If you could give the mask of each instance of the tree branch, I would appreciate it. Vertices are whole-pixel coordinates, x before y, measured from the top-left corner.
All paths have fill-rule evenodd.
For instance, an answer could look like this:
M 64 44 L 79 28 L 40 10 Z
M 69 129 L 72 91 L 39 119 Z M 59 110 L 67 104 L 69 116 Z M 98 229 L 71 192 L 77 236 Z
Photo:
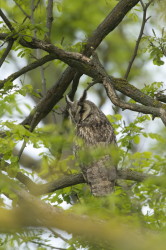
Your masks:
M 113 86 L 111 81 L 110 78 L 105 78 L 103 82 L 103 84 L 106 90 L 108 97 L 109 97 L 113 104 L 123 109 L 127 109 L 139 112 L 146 114 L 152 114 L 154 119 L 154 117 L 160 117 L 166 127 L 166 109 L 150 106 L 140 105 L 138 104 L 128 103 L 120 99 L 116 93 Z
M 82 173 L 77 174 L 73 174 L 65 176 L 57 180 L 43 184 L 38 184 L 34 183 L 31 179 L 20 172 L 19 171 L 16 178 L 27 187 L 32 194 L 37 195 L 42 195 L 54 192 L 60 189 L 84 183 L 86 183 L 86 182 L 82 174 Z M 149 174 L 145 174 L 140 172 L 129 170 L 131 169 L 126 169 L 122 170 L 118 170 L 117 173 L 117 181 L 118 179 L 129 180 L 139 182 L 141 182 L 149 178 L 154 178 L 154 176 Z M 156 175 L 155 178 L 157 178 Z
M 155 94 L 156 99 L 159 101 L 166 103 L 166 95 L 162 93 L 166 90 L 161 90 L 163 91 L 159 91 L 159 92 Z
M 116 90 L 131 98 L 135 101 L 140 103 L 146 106 L 150 106 L 153 107 L 166 109 L 166 105 L 160 102 L 144 93 L 140 90 L 134 86 L 129 83 L 126 79 L 111 77 L 113 76 L 109 76 L 110 80 L 109 80 L 113 86 Z
M 67 63 L 71 66 L 75 68 L 82 73 L 84 73 L 92 78 L 101 82 L 105 79 L 109 82 L 104 82 L 105 87 L 109 88 L 108 94 L 114 104 L 124 109 L 128 109 L 140 112 L 151 114 L 155 117 L 161 117 L 165 125 L 165 116 L 163 116 L 164 108 L 165 110 L 166 105 L 163 104 L 148 96 L 133 86 L 128 84 L 126 80 L 120 79 L 116 79 L 112 77 L 108 78 L 107 74 L 98 59 L 94 57 L 91 59 L 79 53 L 71 52 L 67 52 L 53 45 L 37 39 L 33 39 L 30 43 L 32 47 L 39 47 L 43 49 L 52 54 L 48 55 L 52 59 L 57 58 Z M 125 94 L 131 97 L 135 100 L 145 105 L 145 106 L 135 104 L 131 104 L 121 101 L 116 94 L 112 86 L 118 87 L 120 91 L 124 93 L 121 88 L 122 83 L 125 91 Z M 34 62 L 18 72 L 12 74 L 12 80 L 15 79 L 13 76 L 18 77 L 22 72 L 26 72 L 32 68 L 34 68 Z M 36 113 L 36 121 L 34 118 L 34 123 L 31 130 L 33 130 L 36 125 L 38 120 L 41 116 L 40 112 Z M 2 81 L 0 86 L 3 86 L 3 82 L 9 80 L 11 76 L 8 78 Z M 163 109 L 162 112 L 162 117 L 161 114 L 161 110 L 157 109 L 159 107 Z M 36 65 L 39 66 L 39 63 Z M 128 85 L 130 88 L 129 90 Z M 44 103 L 45 106 L 45 100 Z
M 17 194 L 20 198 L 24 206 L 22 208 L 8 209 L 0 208 L 0 232 L 3 233 L 20 232 L 21 229 L 25 230 L 27 226 L 35 229 L 43 227 L 51 227 L 66 231 L 76 237 L 83 237 L 84 241 L 86 238 L 86 245 L 89 241 L 94 245 L 100 247 L 102 241 L 102 247 L 107 247 L 103 249 L 109 249 L 112 245 L 117 249 L 127 249 L 133 249 L 138 250 L 147 249 L 146 246 L 152 250 L 157 250 L 159 245 L 161 250 L 165 250 L 165 239 L 163 235 L 159 236 L 155 231 L 149 230 L 144 230 L 142 226 L 136 228 L 135 225 L 130 222 L 127 223 L 127 226 L 124 222 L 124 217 L 116 217 L 114 216 L 108 220 L 98 219 L 93 216 L 90 217 L 86 216 L 77 215 L 73 213 L 67 213 L 64 211 L 57 211 L 57 208 L 43 202 L 39 200 L 35 197 L 21 190 Z
M 93 33 L 91 37 L 88 39 L 85 50 L 84 49 L 84 54 L 90 56 L 92 52 L 92 51 L 91 47 L 96 48 L 104 38 L 107 35 L 113 30 L 117 27 L 117 26 L 123 19 L 128 11 L 132 9 L 139 1 L 137 0 L 129 1 L 131 0 L 121 0 L 104 20 L 97 28 Z M 30 124 L 32 119 L 33 119 L 33 116 L 36 116 L 36 121 L 34 122 L 34 126 L 36 126 L 40 120 L 44 118 L 51 110 L 56 103 L 62 98 L 64 93 L 72 80 L 76 72 L 75 70 L 69 67 L 65 70 L 65 71 L 61 77 L 53 87 L 48 91 L 46 95 L 37 106 L 30 114 L 22 123 L 23 125 L 28 124 Z M 22 45 L 27 47 L 36 48 L 33 43 L 29 42 L 29 43 L 23 39 L 19 39 Z M 77 61 L 72 61 L 72 62 L 68 60 L 68 61 L 69 62 L 65 61 L 73 67 L 77 67 Z M 38 47 L 47 51 L 47 43 L 45 43 L 43 48 L 43 45 Z M 4 34 L 0 34 L 0 39 L 4 39 L 6 38 Z M 54 50 L 55 45 L 51 48 Z M 81 64 L 79 66 L 81 69 Z M 52 51 L 53 53 L 56 51 Z M 80 72 L 83 73 L 85 72 Z
M 13 0 L 14 2 L 25 16 L 26 18 L 30 19 L 30 14 L 29 16 L 23 8 L 22 8 L 20 4 L 18 4 L 18 2 L 14 0 Z
M 59 53 L 58 57 L 62 60 L 81 71 L 81 72 L 86 74 L 99 82 L 103 82 L 103 78 L 108 80 L 104 83 L 107 90 L 109 87 L 109 95 L 113 103 L 124 109 L 129 109 L 134 111 L 141 112 L 148 114 L 152 114 L 155 117 L 161 117 L 161 113 L 159 108 L 166 109 L 166 105 L 147 95 L 132 85 L 128 83 L 125 79 L 117 78 L 110 76 L 109 77 L 100 63 L 96 61 L 94 57 L 91 59 L 78 53 L 74 53 L 66 52 L 55 47 L 51 49 L 56 51 L 56 54 Z M 46 106 L 46 102 L 48 102 L 48 96 L 50 96 L 50 92 L 47 92 L 46 96 L 44 97 L 33 112 L 32 114 L 39 112 L 34 122 L 34 126 L 36 126 L 40 120 L 44 117 L 44 112 L 47 112 L 51 110 L 45 110 Z M 131 104 L 121 101 L 113 91 L 115 89 L 130 97 L 134 100 L 138 102 L 144 105 L 135 104 Z M 29 124 L 32 118 L 31 114 L 29 117 L 25 119 L 22 123 L 24 125 Z M 112 97 L 114 93 L 114 98 Z M 58 100 L 59 98 L 61 96 L 58 96 Z M 50 103 L 50 97 L 49 100 Z M 53 92 L 54 94 L 54 89 Z M 55 103 L 55 98 L 54 101 Z
M 63 96 L 64 93 L 68 87 L 70 82 L 72 81 L 74 76 L 76 72 L 76 70 L 69 67 L 68 67 L 58 80 L 53 86 L 52 88 L 47 91 L 46 96 L 43 97 L 37 105 L 31 112 L 22 122 L 21 124 L 25 126 L 26 125 L 30 125 L 32 120 L 34 119 L 33 128 L 35 128 L 40 121 L 50 112 L 55 105 L 57 103 L 58 103 Z M 34 118 L 35 116 L 35 120 Z
M 94 31 L 92 35 L 92 36 L 89 37 L 85 48 L 84 54 L 88 55 L 87 56 L 91 55 L 91 48 L 96 49 L 103 39 L 112 31 L 116 28 L 126 15 L 139 1 L 140 0 L 120 0 L 118 3 L 103 21 Z
M 72 82 L 72 86 L 70 92 L 69 91 L 68 95 L 71 101 L 72 100 L 73 102 L 74 98 L 74 97 L 78 87 L 80 78 L 82 74 L 81 75 L 78 71 L 78 73 L 76 73 L 74 77 Z
M 22 68 L 18 71 L 12 74 L 5 79 L 0 81 L 0 89 L 3 88 L 5 83 L 9 81 L 13 81 L 23 74 L 24 74 L 44 64 L 51 60 L 55 59 L 55 55 L 47 55 L 37 60 Z
M 2 53 L 2 57 L 0 59 L 0 68 L 2 65 L 9 53 L 12 48 L 14 41 L 15 40 L 10 39 L 12 40 L 9 40 L 8 44 L 3 54 Z
M 1 180 L 5 181 L 9 186 L 10 189 L 16 194 L 19 199 L 19 207 L 12 209 L 8 209 L 0 208 L 0 232 L 3 233 L 11 232 L 20 230 L 30 226 L 35 228 L 36 227 L 47 227 L 57 228 L 73 234 L 73 236 L 80 236 L 85 237 L 87 241 L 91 241 L 94 243 L 102 243 L 102 247 L 107 243 L 108 245 L 113 244 L 118 249 L 123 249 L 124 245 L 128 247 L 128 249 L 135 249 L 140 250 L 143 246 L 147 246 L 155 250 L 157 246 L 160 246 L 160 250 L 164 250 L 165 248 L 164 240 L 163 235 L 160 239 L 156 236 L 156 232 L 149 231 L 145 234 L 142 227 L 136 229 L 133 224 L 129 224 L 125 225 L 123 221 L 121 223 L 122 218 L 118 217 L 104 220 L 105 219 L 99 219 L 91 216 L 84 215 L 84 216 L 75 214 L 74 212 L 66 212 L 62 209 L 44 202 L 39 199 L 26 191 L 18 187 L 18 186 L 15 182 L 11 180 L 6 176 L 2 174 Z M 138 248 L 138 242 L 141 242 L 141 244 Z M 135 239 L 132 242 L 131 239 Z
M 0 15 L 3 20 L 6 24 L 7 26 L 10 30 L 10 31 L 14 31 L 14 29 L 11 23 L 3 12 L 1 8 L 0 10 Z
M 124 77 L 124 79 L 127 79 L 131 70 L 133 63 L 137 55 L 139 47 L 139 45 L 141 41 L 143 34 L 143 33 L 145 26 L 146 23 L 150 17 L 148 18 L 146 17 L 147 11 L 148 8 L 150 4 L 148 5 L 149 4 L 144 5 L 146 6 L 142 5 L 143 11 L 143 16 L 142 23 L 139 35 L 137 40 L 136 43 L 133 54 L 130 61 Z
M 133 103 L 129 103 L 124 101 L 120 99 L 116 93 L 112 84 L 110 80 L 111 79 L 105 79 L 103 82 L 103 84 L 106 90 L 108 96 L 110 100 L 111 100 L 113 104 L 123 109 L 127 109 L 143 113 L 148 114 L 152 114 L 155 118 L 155 116 L 159 116 L 159 108 L 156 108 L 148 106 L 141 105 Z
M 47 21 L 46 26 L 48 30 L 46 34 L 46 37 L 49 42 L 51 41 L 51 33 L 53 18 L 53 0 L 48 0 L 47 9 Z

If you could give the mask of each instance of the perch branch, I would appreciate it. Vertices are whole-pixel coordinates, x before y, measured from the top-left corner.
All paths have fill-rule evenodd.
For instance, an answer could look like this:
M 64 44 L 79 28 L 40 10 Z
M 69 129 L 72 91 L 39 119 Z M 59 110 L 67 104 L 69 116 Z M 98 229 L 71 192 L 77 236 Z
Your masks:
M 82 173 L 68 175 L 60 178 L 60 179 L 50 182 L 43 184 L 38 184 L 34 183 L 31 179 L 20 172 L 17 175 L 17 179 L 27 187 L 32 194 L 37 195 L 42 195 L 54 192 L 57 190 L 72 186 L 79 184 L 86 183 L 82 174 Z M 134 181 L 141 182 L 148 178 L 154 178 L 154 176 L 149 174 L 145 174 L 140 172 L 129 170 L 131 169 L 125 169 L 123 170 L 118 170 L 117 173 L 117 179 L 131 180 Z
M 37 184 L 34 182 L 27 176 L 21 172 L 18 172 L 16 176 L 16 177 L 21 183 L 25 185 L 32 194 L 37 195 L 43 195 L 45 194 L 54 192 L 54 191 L 68 187 L 79 184 L 86 183 L 82 173 L 66 175 L 54 181 L 43 184 Z M 134 171 L 130 169 L 119 169 L 121 170 L 117 170 L 117 179 L 132 180 L 132 181 L 141 182 L 149 178 L 158 178 L 158 177 L 153 175 L 147 174 L 145 174 L 141 172 Z M 10 163 L 5 163 L 4 167 L 4 162 L 1 168 L 4 171 L 6 171 L 6 167 L 10 167 Z

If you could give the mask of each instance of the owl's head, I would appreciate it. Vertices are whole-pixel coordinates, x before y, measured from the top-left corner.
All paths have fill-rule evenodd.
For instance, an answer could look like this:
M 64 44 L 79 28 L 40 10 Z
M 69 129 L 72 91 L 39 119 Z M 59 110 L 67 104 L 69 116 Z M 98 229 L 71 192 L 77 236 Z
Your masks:
M 66 96 L 66 100 L 68 107 L 68 111 L 71 118 L 73 122 L 73 123 L 77 124 L 81 123 L 81 122 L 86 120 L 87 118 L 93 114 L 93 110 L 95 105 L 91 102 L 87 100 L 86 101 L 87 91 L 84 91 L 84 92 L 80 99 L 77 101 L 72 102 L 68 96 Z

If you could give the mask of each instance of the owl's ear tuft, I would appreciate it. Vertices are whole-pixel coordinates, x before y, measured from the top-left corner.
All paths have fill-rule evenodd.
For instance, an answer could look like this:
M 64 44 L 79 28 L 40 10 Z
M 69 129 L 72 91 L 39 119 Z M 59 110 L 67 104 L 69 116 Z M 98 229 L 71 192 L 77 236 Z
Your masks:
M 86 99 L 87 95 L 87 90 L 84 90 L 83 94 L 80 98 L 79 103 L 83 103 Z
M 73 103 L 70 99 L 68 95 L 66 95 L 65 98 L 66 102 L 68 105 L 72 105 Z

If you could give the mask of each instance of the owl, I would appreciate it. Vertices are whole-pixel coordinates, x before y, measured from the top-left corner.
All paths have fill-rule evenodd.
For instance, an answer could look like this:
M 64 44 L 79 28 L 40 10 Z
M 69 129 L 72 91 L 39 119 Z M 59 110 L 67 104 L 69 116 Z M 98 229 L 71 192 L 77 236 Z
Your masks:
M 87 91 L 84 91 L 82 97 L 77 101 L 72 102 L 68 96 L 66 96 L 68 111 L 70 117 L 75 126 L 75 132 L 77 137 L 82 139 L 83 143 L 81 150 L 89 150 L 97 148 L 102 150 L 104 148 L 110 149 L 111 144 L 116 146 L 116 139 L 113 128 L 111 124 L 103 112 L 92 102 L 86 99 Z M 116 168 L 111 161 L 111 150 L 107 150 L 107 153 L 97 160 L 95 159 L 91 162 L 86 165 L 81 163 L 81 169 L 85 179 L 89 186 L 90 186 L 92 195 L 100 197 L 105 196 L 111 193 L 114 189 L 116 176 Z M 77 148 L 78 152 L 80 149 L 78 146 Z

